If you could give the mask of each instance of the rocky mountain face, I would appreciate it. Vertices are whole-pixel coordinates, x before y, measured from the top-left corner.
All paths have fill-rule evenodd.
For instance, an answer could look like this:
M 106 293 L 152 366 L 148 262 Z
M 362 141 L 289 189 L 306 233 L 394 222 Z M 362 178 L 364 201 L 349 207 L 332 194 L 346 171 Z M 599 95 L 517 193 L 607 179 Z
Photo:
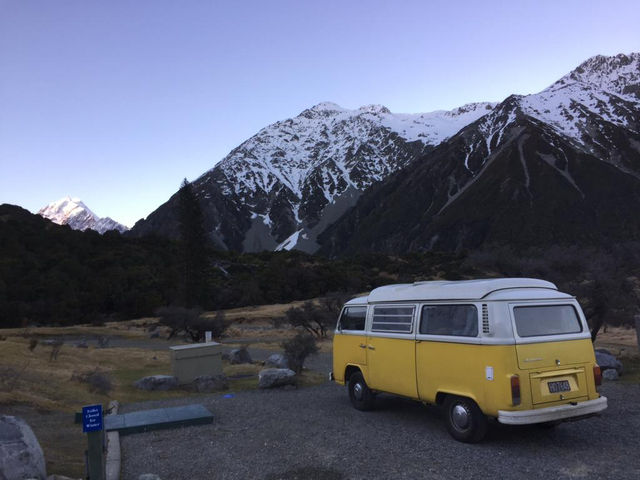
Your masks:
M 218 165 L 193 182 L 192 187 L 202 205 L 206 231 L 218 248 L 242 251 L 253 251 L 295 248 L 309 252 L 317 251 L 316 237 L 354 205 L 364 191 L 428 152 L 466 125 L 489 113 L 495 105 L 490 103 L 469 104 L 451 111 L 440 111 L 424 114 L 394 114 L 383 106 L 371 105 L 350 111 L 332 103 L 322 103 L 304 111 L 297 117 L 278 122 L 265 128 L 229 153 Z M 156 233 L 173 237 L 178 237 L 177 194 L 138 224 L 131 230 L 133 235 Z
M 94 230 L 101 234 L 111 230 L 116 230 L 123 233 L 129 230 L 127 227 L 119 223 L 108 217 L 101 218 L 94 214 L 80 199 L 72 198 L 67 196 L 44 207 L 37 213 L 43 217 L 46 218 L 59 225 L 69 225 L 72 229 L 83 231 L 89 229 Z
M 511 96 L 488 113 L 364 194 L 355 207 L 324 232 L 319 239 L 324 254 L 338 255 L 364 251 L 449 250 L 477 247 L 488 243 L 526 246 L 573 243 L 599 245 L 614 242 L 640 239 L 640 137 L 640 53 L 610 57 L 598 56 L 590 59 L 540 93 L 526 96 Z

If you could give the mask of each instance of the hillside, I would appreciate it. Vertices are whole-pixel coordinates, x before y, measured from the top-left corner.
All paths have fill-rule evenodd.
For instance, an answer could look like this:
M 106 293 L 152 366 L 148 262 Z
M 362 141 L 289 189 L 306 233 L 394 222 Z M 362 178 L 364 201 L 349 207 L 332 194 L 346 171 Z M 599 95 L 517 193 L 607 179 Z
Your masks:
M 489 112 L 494 105 L 489 103 L 469 104 L 451 111 L 441 111 L 424 114 L 394 114 L 383 106 L 371 105 L 350 111 L 332 103 L 322 103 L 304 111 L 298 116 L 270 125 L 236 148 L 216 166 L 193 182 L 193 188 L 202 205 L 206 230 L 216 248 L 240 251 L 255 251 L 294 248 L 309 252 L 317 250 L 316 236 L 355 204 L 362 192 L 422 155 L 469 123 Z M 177 238 L 177 200 L 175 196 L 133 227 L 132 235 L 138 236 L 153 233 Z
M 320 236 L 323 254 L 342 255 L 365 251 L 396 252 L 400 251 L 476 249 L 484 245 L 509 245 L 520 249 L 549 245 L 603 245 L 640 239 L 640 117 L 640 53 L 629 56 L 599 57 L 590 60 L 539 94 L 509 97 L 486 116 L 469 125 L 424 156 L 366 193 L 354 208 Z

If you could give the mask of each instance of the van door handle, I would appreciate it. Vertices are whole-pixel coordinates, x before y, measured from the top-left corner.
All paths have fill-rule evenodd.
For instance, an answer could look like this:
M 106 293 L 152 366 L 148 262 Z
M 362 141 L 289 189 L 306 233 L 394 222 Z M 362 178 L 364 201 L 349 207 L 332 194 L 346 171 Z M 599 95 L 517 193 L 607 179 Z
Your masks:
M 362 348 L 366 348 L 366 345 L 364 344 L 360 344 L 359 347 Z
M 367 347 L 371 350 L 375 350 L 375 347 L 371 345 L 370 345 Z

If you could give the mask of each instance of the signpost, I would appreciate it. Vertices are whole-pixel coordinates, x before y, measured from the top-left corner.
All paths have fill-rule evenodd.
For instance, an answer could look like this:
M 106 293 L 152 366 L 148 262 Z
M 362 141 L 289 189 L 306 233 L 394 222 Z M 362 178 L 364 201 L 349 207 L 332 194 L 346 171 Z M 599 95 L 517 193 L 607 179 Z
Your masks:
M 87 433 L 88 443 L 87 460 L 88 458 L 88 478 L 91 480 L 105 480 L 104 439 L 103 416 L 102 405 L 90 405 L 82 408 L 82 415 L 83 433 Z

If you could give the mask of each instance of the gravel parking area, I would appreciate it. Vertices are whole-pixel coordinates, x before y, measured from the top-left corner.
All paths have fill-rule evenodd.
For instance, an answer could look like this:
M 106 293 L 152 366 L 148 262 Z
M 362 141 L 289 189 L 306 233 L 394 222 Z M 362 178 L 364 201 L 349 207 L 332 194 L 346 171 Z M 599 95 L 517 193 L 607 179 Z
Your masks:
M 132 435 L 122 438 L 124 480 L 135 479 L 142 473 L 155 473 L 163 479 L 328 479 L 357 479 L 540 478 L 601 478 L 640 479 L 640 386 L 608 383 L 600 391 L 609 398 L 609 407 L 601 417 L 561 425 L 549 431 L 536 427 L 508 427 L 493 422 L 485 440 L 481 444 L 470 445 L 457 442 L 449 436 L 437 408 L 390 396 L 379 396 L 377 408 L 371 412 L 358 412 L 350 406 L 345 388 L 328 383 L 317 387 L 287 390 L 239 392 L 232 399 L 219 395 L 203 398 L 201 402 L 215 414 L 214 424 L 210 425 Z M 125 405 L 125 411 L 192 403 L 192 399 Z

